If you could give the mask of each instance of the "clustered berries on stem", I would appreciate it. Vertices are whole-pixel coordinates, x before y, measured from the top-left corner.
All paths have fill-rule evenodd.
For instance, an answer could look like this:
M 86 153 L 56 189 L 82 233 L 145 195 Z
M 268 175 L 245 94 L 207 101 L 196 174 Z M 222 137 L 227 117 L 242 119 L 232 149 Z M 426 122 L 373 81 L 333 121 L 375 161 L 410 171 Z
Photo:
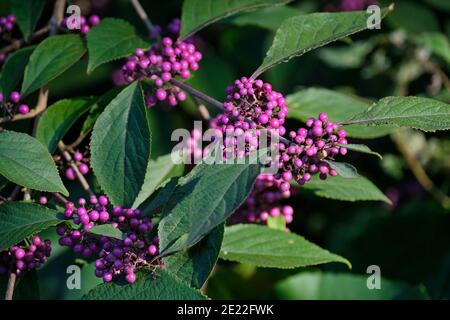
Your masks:
M 276 179 L 273 174 L 260 174 L 257 179 L 252 191 L 240 208 L 232 215 L 229 221 L 230 224 L 247 223 L 257 223 L 266 224 L 270 216 L 274 218 L 282 217 L 286 224 L 292 223 L 294 211 L 292 206 L 280 204 L 284 200 L 290 198 L 292 192 L 288 191 L 282 191 L 280 187 L 281 181 Z
M 158 253 L 158 247 L 159 241 L 157 237 L 149 235 L 153 228 L 151 218 L 142 216 L 140 210 L 136 210 L 117 207 L 109 209 L 107 196 L 98 196 L 91 196 L 88 203 L 85 198 L 80 198 L 77 207 L 71 202 L 66 202 L 64 215 L 78 227 L 61 226 L 57 227 L 57 233 L 61 236 L 59 240 L 60 245 L 71 247 L 75 253 L 81 254 L 84 258 L 99 257 L 95 262 L 95 275 L 107 282 L 112 281 L 115 276 L 124 275 L 127 282 L 132 284 L 136 279 L 136 269 L 154 267 L 154 260 Z M 109 224 L 123 232 L 125 236 L 123 240 L 105 236 L 99 236 L 88 232 L 93 226 L 103 224 Z
M 0 274 L 5 274 L 14 273 L 20 276 L 23 272 L 36 269 L 46 262 L 51 253 L 51 241 L 47 240 L 43 241 L 38 235 L 32 236 L 31 243 L 26 247 L 17 245 L 10 248 L 10 249 L 0 252 Z
M 100 23 L 101 19 L 96 15 L 92 15 L 88 18 L 81 16 L 79 18 L 79 26 L 78 23 L 77 18 L 64 18 L 62 22 L 61 23 L 61 27 L 68 30 L 70 32 L 79 33 L 83 35 L 86 35 L 91 29 L 92 28 Z
M 0 104 L 2 112 L 5 116 L 13 117 L 15 114 L 19 114 L 23 115 L 27 114 L 30 110 L 28 105 L 23 103 L 20 103 L 21 97 L 20 93 L 16 91 L 12 91 L 9 96 L 7 100 L 1 92 L 0 95 Z
M 87 175 L 90 171 L 89 164 L 89 153 L 87 149 L 83 152 L 77 151 L 79 150 L 73 152 L 67 149 L 67 152 L 71 153 L 71 158 L 74 163 L 78 168 L 79 172 L 83 175 Z M 73 181 L 77 179 L 76 172 L 66 160 L 61 155 L 57 154 L 53 158 L 59 169 L 65 173 L 65 177 L 69 180 Z
M 177 37 L 179 32 L 179 23 L 172 22 L 169 26 L 167 36 L 162 37 L 160 41 L 156 42 L 148 51 L 137 49 L 134 55 L 130 56 L 122 69 L 123 76 L 126 82 L 131 82 L 137 79 L 146 79 L 150 81 L 153 86 L 147 91 L 145 100 L 148 107 L 152 107 L 159 101 L 165 101 L 171 106 L 177 105 L 177 103 L 186 99 L 186 94 L 179 87 L 175 86 L 170 83 L 171 79 L 178 76 L 183 79 L 188 79 L 193 71 L 199 70 L 199 63 L 202 58 L 202 54 L 197 50 L 194 44 L 189 41 L 177 41 Z M 161 31 L 157 34 L 160 38 Z
M 339 145 L 347 145 L 346 132 L 344 129 L 340 129 L 338 125 L 328 120 L 327 113 L 321 113 L 317 119 L 311 117 L 306 122 L 308 129 L 300 128 L 296 131 L 290 131 L 289 134 L 292 144 L 288 145 L 282 142 L 280 144 L 280 154 L 278 164 L 280 170 L 276 177 L 285 181 L 282 185 L 282 189 L 288 190 L 290 186 L 289 181 L 293 179 L 302 185 L 311 180 L 313 174 L 319 174 L 320 179 L 324 180 L 329 176 L 337 176 L 336 171 L 330 167 L 329 161 L 333 161 L 338 154 L 345 155 L 348 149 Z

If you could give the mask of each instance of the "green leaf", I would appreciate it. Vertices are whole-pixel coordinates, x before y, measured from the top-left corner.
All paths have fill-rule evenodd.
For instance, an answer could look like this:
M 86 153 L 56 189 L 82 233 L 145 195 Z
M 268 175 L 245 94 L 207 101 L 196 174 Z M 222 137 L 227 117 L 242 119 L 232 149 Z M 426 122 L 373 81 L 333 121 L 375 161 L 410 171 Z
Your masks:
M 173 177 L 182 175 L 184 168 L 184 164 L 174 164 L 171 158 L 171 153 L 163 156 L 159 157 L 155 160 L 150 160 L 147 167 L 144 182 L 140 191 L 132 207 L 135 208 L 139 207 L 145 200 L 151 196 L 156 189 L 169 179 Z
M 330 90 L 319 88 L 310 88 L 305 90 L 301 90 L 287 96 L 287 101 L 289 108 L 288 118 L 300 120 L 304 122 L 311 117 L 317 117 L 319 113 L 323 112 L 327 113 L 331 121 L 336 122 L 341 122 L 356 114 L 360 113 L 368 108 L 370 104 L 357 97 L 352 97 L 342 93 Z M 349 137 L 362 138 L 374 138 L 383 136 L 388 134 L 394 129 L 388 126 L 380 127 L 370 127 L 362 125 L 352 125 L 345 128 Z
M 202 239 L 213 229 L 225 221 L 244 201 L 250 192 L 257 176 L 260 172 L 260 166 L 255 164 L 199 164 L 185 177 L 180 180 L 180 184 L 164 207 L 163 216 L 159 224 L 158 233 L 160 241 L 160 252 L 165 255 L 191 247 Z
M 140 206 L 144 215 L 149 215 L 155 210 L 161 207 L 169 200 L 176 188 L 178 184 L 178 179 L 179 178 L 175 177 L 170 179 L 167 183 L 157 189 L 152 196 L 148 199 Z
M 450 128 L 450 104 L 427 98 L 415 97 L 386 97 L 375 103 L 364 112 L 351 117 L 349 121 L 346 121 L 342 124 L 387 125 L 401 127 L 409 127 L 426 131 L 430 131 L 445 130 Z
M 316 196 L 332 199 L 346 201 L 382 201 L 388 203 L 391 201 L 368 179 L 362 176 L 351 179 L 344 178 L 339 176 L 329 178 L 325 180 L 320 180 L 316 175 L 313 179 L 301 187 L 303 189 L 307 189 L 313 191 Z
M 58 213 L 57 211 L 43 206 L 28 202 L 7 202 L 0 205 L 0 251 L 8 248 L 20 242 L 26 238 L 42 231 L 51 226 L 54 226 L 63 221 L 57 217 Z
M 113 204 L 131 208 L 144 183 L 145 173 L 150 157 L 151 135 L 146 116 L 146 110 L 141 89 L 137 81 L 124 88 L 121 92 L 107 107 L 97 120 L 92 133 L 91 144 L 91 165 L 101 187 L 109 197 Z
M 213 229 L 213 230 L 197 244 L 185 251 L 178 252 L 163 259 L 166 270 L 173 274 L 194 288 L 200 289 L 208 278 L 216 263 L 218 258 L 223 238 L 224 228 L 224 223 Z
M 6 179 L 6 178 L 1 175 L 0 176 L 0 190 L 1 190 L 9 184 L 9 180 Z
M 432 53 L 441 58 L 450 66 L 450 43 L 447 36 L 444 34 L 436 32 L 426 32 L 428 33 L 423 33 L 413 38 L 418 45 L 423 47 L 427 49 Z
M 359 176 L 356 169 L 353 165 L 343 162 L 327 161 L 331 168 L 335 170 L 338 174 L 340 176 L 344 178 L 349 178 L 351 179 L 356 178 Z
M 386 19 L 386 23 L 393 29 L 402 29 L 411 34 L 416 34 L 427 31 L 437 31 L 440 29 L 439 24 L 439 20 L 431 8 L 421 3 L 421 1 L 395 1 L 395 9 L 391 15 Z M 415 17 L 415 19 L 411 19 L 411 17 Z
M 160 269 L 156 274 L 152 274 L 143 272 L 137 274 L 137 279 L 135 283 L 122 285 L 112 282 L 99 285 L 83 297 L 84 300 L 203 300 L 206 298 L 198 290 L 191 288 L 186 284 L 182 282 L 174 276 Z
M 276 6 L 274 7 L 264 8 L 253 12 L 245 13 L 231 19 L 231 23 L 241 27 L 249 25 L 258 27 L 272 31 L 276 31 L 283 21 L 294 16 L 297 16 L 303 13 L 299 9 L 289 6 Z
M 271 228 L 284 231 L 286 230 L 286 222 L 283 216 L 280 215 L 280 216 L 275 217 L 269 216 L 267 220 L 267 225 L 270 229 Z
M 255 78 L 265 71 L 280 63 L 285 62 L 296 56 L 300 56 L 309 51 L 325 45 L 333 41 L 346 37 L 350 35 L 367 29 L 367 21 L 371 14 L 364 11 L 355 11 L 353 12 L 325 13 L 316 13 L 296 16 L 285 20 L 277 31 L 273 42 L 261 66 L 253 73 L 252 78 Z M 390 10 L 386 8 L 382 10 L 381 18 L 384 18 Z
M 103 95 L 93 104 L 87 117 L 82 127 L 81 132 L 83 134 L 87 134 L 93 127 L 95 123 L 100 115 L 104 110 L 109 103 L 123 90 L 123 87 L 114 87 L 107 92 Z
M 319 58 L 325 62 L 329 65 L 335 68 L 343 69 L 350 68 L 361 68 L 364 63 L 367 56 L 373 49 L 376 43 L 375 43 L 374 39 L 365 39 L 364 41 L 360 41 L 354 42 L 347 46 L 341 46 L 337 47 L 325 48 L 321 49 L 318 53 Z
M 124 234 L 117 228 L 110 224 L 105 224 L 101 225 L 97 225 L 89 229 L 88 228 L 88 232 L 94 234 L 104 236 L 121 240 L 124 239 Z
M 181 21 L 182 21 L 180 36 L 180 39 L 185 39 L 201 29 L 226 17 L 242 12 L 270 6 L 280 5 L 288 3 L 290 0 L 224 0 L 220 1 L 210 0 L 185 0 L 183 4 Z
M 16 88 L 21 81 L 23 77 L 25 68 L 33 51 L 35 48 L 35 46 L 20 49 L 9 56 L 2 69 L 2 74 L 9 75 L 1 78 L 1 86 L 4 97 L 8 97 L 11 92 Z
M 68 192 L 64 186 L 51 156 L 45 147 L 36 139 L 26 134 L 5 130 L 0 133 L 0 174 L 9 180 L 19 185 L 29 188 L 41 191 L 54 192 L 60 192 L 68 196 Z
M 344 144 L 338 144 L 339 146 L 344 147 L 349 150 L 362 153 L 370 154 L 375 156 L 382 160 L 383 159 L 381 155 L 377 152 L 372 151 L 368 146 L 361 144 L 348 144 L 342 145 Z
M 444 10 L 450 13 L 450 2 L 449 2 L 446 0 L 426 0 L 424 1 L 428 3 L 439 9 Z
M 108 62 L 125 57 L 133 53 L 138 48 L 146 49 L 150 46 L 150 42 L 138 36 L 133 26 L 124 20 L 111 18 L 107 18 L 102 20 L 100 24 L 93 28 L 87 35 L 87 43 L 89 54 L 89 59 L 87 71 L 89 74 L 95 69 L 101 65 Z
M 414 299 L 426 299 L 426 295 L 420 286 L 411 286 L 402 282 L 389 280 L 385 278 L 381 278 L 381 289 L 369 290 L 367 284 L 371 283 L 367 275 L 348 274 L 312 272 L 303 272 L 287 278 L 277 283 L 275 287 L 277 298 L 282 299 L 309 300 L 373 300 Z
M 280 268 L 284 269 L 289 268 L 303 267 L 316 265 L 333 262 L 345 263 L 351 269 L 351 263 L 344 258 L 331 253 L 308 241 L 302 237 L 293 233 L 278 230 L 259 225 L 247 224 L 241 224 L 226 228 L 221 250 L 220 258 L 231 261 L 251 264 L 261 267 Z
M 58 143 L 74 124 L 84 113 L 88 111 L 93 102 L 93 98 L 76 98 L 74 99 L 64 99 L 55 103 L 46 110 L 42 115 L 39 120 L 36 132 L 36 138 L 46 146 L 51 154 L 56 150 Z
M 19 0 L 11 0 L 11 11 L 16 17 L 17 23 L 19 26 L 25 39 L 29 39 L 30 35 L 34 31 L 45 6 L 46 0 L 25 0 L 27 1 Z
M 24 78 L 22 86 L 22 94 L 27 95 L 47 84 L 73 65 L 82 57 L 86 50 L 84 42 L 79 35 L 69 34 L 65 35 L 51 36 L 40 43 L 31 55 L 29 62 L 25 70 Z

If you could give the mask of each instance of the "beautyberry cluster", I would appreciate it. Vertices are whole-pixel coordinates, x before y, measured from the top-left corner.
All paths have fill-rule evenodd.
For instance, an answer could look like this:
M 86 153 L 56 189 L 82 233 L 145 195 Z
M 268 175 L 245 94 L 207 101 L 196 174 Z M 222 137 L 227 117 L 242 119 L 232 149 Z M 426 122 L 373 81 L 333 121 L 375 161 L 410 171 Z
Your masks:
M 275 179 L 274 175 L 270 174 L 260 174 L 257 178 L 256 182 L 250 195 L 239 209 L 234 213 L 229 222 L 230 224 L 247 223 L 255 223 L 266 224 L 269 217 L 283 217 L 286 224 L 292 223 L 294 211 L 292 207 L 288 205 L 282 205 L 281 202 L 286 199 L 290 198 L 292 192 L 288 191 L 282 191 L 280 187 L 282 181 Z
M 88 18 L 81 16 L 79 18 L 79 24 L 78 26 L 78 21 L 74 18 L 64 18 L 62 22 L 61 23 L 61 27 L 70 31 L 70 32 L 79 33 L 83 35 L 87 34 L 90 30 L 90 29 L 99 24 L 101 20 L 100 20 L 99 16 L 95 15 L 92 15 Z
M 169 25 L 171 31 L 169 35 L 164 37 L 147 51 L 141 49 L 137 49 L 134 55 L 130 56 L 127 62 L 122 68 L 123 76 L 126 82 L 131 82 L 137 79 L 148 79 L 153 85 L 146 93 L 145 101 L 148 107 L 152 107 L 159 101 L 165 101 L 171 106 L 175 106 L 178 102 L 186 100 L 186 95 L 179 87 L 175 86 L 170 83 L 171 79 L 178 76 L 183 79 L 188 79 L 193 71 L 199 70 L 199 63 L 202 58 L 202 54 L 197 50 L 194 44 L 187 41 L 177 41 L 177 35 L 173 31 L 179 31 L 179 27 Z
M 234 82 L 234 85 L 227 87 L 227 100 L 224 104 L 225 114 L 235 118 L 240 121 L 249 120 L 258 127 L 275 130 L 279 135 L 283 135 L 287 131 L 283 126 L 288 110 L 286 105 L 286 101 L 282 94 L 273 90 L 271 84 L 265 83 L 259 79 L 254 80 L 243 77 Z
M 333 160 L 338 154 L 345 155 L 348 149 L 339 145 L 347 145 L 346 131 L 342 129 L 336 124 L 330 121 L 326 113 L 321 113 L 317 119 L 313 118 L 309 118 L 306 122 L 307 129 L 301 128 L 296 131 L 290 131 L 289 134 L 292 144 L 288 145 L 280 142 L 280 152 L 278 164 L 280 170 L 276 177 L 285 181 L 280 185 L 283 191 L 289 190 L 290 187 L 289 180 L 294 179 L 301 185 L 311 180 L 313 174 L 319 174 L 320 179 L 325 180 L 328 175 L 333 176 L 337 175 L 336 171 L 330 167 L 328 161 Z
M 87 175 L 89 172 L 89 153 L 87 149 L 83 152 L 77 151 L 73 151 L 66 150 L 71 154 L 73 163 L 78 167 L 79 172 L 83 175 Z M 58 154 L 56 154 L 53 158 L 58 167 L 61 171 L 65 173 L 65 177 L 69 180 L 73 181 L 77 179 L 75 171 L 65 159 L 65 158 Z
M 149 235 L 153 228 L 151 219 L 143 216 L 139 210 L 128 209 L 116 207 L 111 210 L 108 209 L 108 200 L 106 196 L 91 196 L 88 204 L 85 198 L 79 199 L 77 208 L 72 202 L 66 203 L 65 216 L 75 224 L 78 228 L 70 228 L 66 226 L 58 227 L 57 232 L 61 237 L 58 242 L 63 246 L 72 247 L 75 253 L 81 254 L 85 258 L 89 258 L 95 255 L 99 257 L 95 262 L 96 269 L 95 274 L 106 282 L 112 281 L 115 276 L 124 275 L 127 282 L 132 283 L 136 280 L 136 268 L 151 267 L 154 259 L 158 253 L 159 238 Z M 109 224 L 123 232 L 125 236 L 123 240 L 105 236 L 98 236 L 88 232 L 94 225 Z
M 32 237 L 31 243 L 28 247 L 18 246 L 14 246 L 7 250 L 0 252 L 0 274 L 13 273 L 19 275 L 28 270 L 36 269 L 46 262 L 48 257 L 51 255 L 51 241 L 47 240 L 43 241 L 39 236 L 36 235 Z
M 20 93 L 16 91 L 12 91 L 9 96 L 6 100 L 2 93 L 0 93 L 0 103 L 2 111 L 2 113 L 6 116 L 12 117 L 16 114 L 26 115 L 30 110 L 28 105 L 26 104 L 20 103 L 21 97 Z

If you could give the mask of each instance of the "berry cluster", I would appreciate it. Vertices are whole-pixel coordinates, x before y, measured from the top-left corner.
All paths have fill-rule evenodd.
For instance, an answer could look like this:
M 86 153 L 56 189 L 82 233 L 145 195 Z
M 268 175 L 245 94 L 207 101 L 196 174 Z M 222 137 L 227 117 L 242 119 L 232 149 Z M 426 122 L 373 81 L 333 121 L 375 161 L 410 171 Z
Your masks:
M 0 17 L 0 42 L 3 47 L 3 42 L 10 42 L 12 37 L 12 35 L 11 35 L 16 23 L 16 17 L 13 15 L 9 15 L 4 17 Z M 0 55 L 0 65 L 2 65 L 6 60 L 8 56 L 8 55 L 3 53 L 1 54 Z
M 71 153 L 73 163 L 78 167 L 79 172 L 83 175 L 87 175 L 89 172 L 89 153 L 87 149 L 84 153 L 78 151 L 72 152 L 68 150 L 69 153 Z M 61 155 L 57 154 L 53 158 L 58 167 L 61 171 L 65 172 L 65 177 L 69 180 L 73 181 L 76 180 L 76 172 L 65 159 Z
M 147 51 L 141 49 L 137 49 L 134 55 L 130 56 L 127 62 L 121 69 L 126 82 L 131 82 L 137 79 L 147 79 L 154 85 L 147 91 L 145 100 L 148 107 L 152 107 L 159 101 L 166 101 L 171 106 L 175 106 L 178 102 L 186 100 L 186 94 L 179 88 L 170 83 L 171 78 L 178 76 L 184 79 L 188 79 L 192 72 L 199 69 L 199 63 L 202 58 L 202 54 L 196 50 L 195 44 L 185 41 L 176 41 L 179 30 L 178 24 L 174 25 L 168 25 L 170 30 L 169 35 L 165 36 Z
M 274 175 L 268 174 L 260 174 L 257 178 L 255 185 L 251 193 L 244 203 L 232 216 L 229 221 L 230 224 L 247 223 L 257 223 L 266 224 L 269 217 L 274 217 L 282 216 L 287 224 L 292 223 L 294 211 L 292 207 L 288 205 L 281 205 L 281 201 L 289 198 L 291 195 L 291 191 L 282 191 L 280 187 L 282 181 L 275 179 Z
M 62 22 L 61 23 L 61 27 L 68 30 L 68 31 L 76 33 L 79 33 L 83 35 L 87 34 L 90 30 L 92 28 L 100 23 L 100 18 L 96 15 L 92 15 L 88 18 L 84 17 L 85 16 L 80 16 L 79 21 L 79 26 L 77 20 L 76 22 L 76 18 L 71 19 L 69 18 L 64 18 Z
M 0 93 L 0 103 L 3 114 L 7 116 L 12 117 L 16 114 L 26 115 L 30 110 L 28 105 L 26 104 L 20 103 L 21 97 L 20 93 L 16 91 L 13 91 L 9 96 L 8 100 L 5 99 L 2 93 Z
M 14 246 L 7 250 L 0 252 L 0 274 L 13 273 L 19 275 L 25 271 L 36 269 L 46 262 L 51 253 L 51 243 L 49 239 L 44 241 L 38 236 L 36 235 L 32 237 L 31 243 L 28 247 Z
M 249 120 L 258 127 L 263 127 L 267 129 L 275 130 L 280 135 L 284 135 L 286 130 L 283 126 L 288 110 L 286 105 L 286 101 L 282 94 L 273 90 L 271 84 L 265 83 L 259 79 L 254 80 L 243 77 L 235 81 L 233 86 L 229 86 L 226 90 L 227 94 L 227 100 L 224 104 L 225 114 L 235 118 L 239 121 Z
M 289 145 L 280 142 L 280 152 L 278 164 L 280 170 L 276 177 L 285 181 L 281 186 L 282 190 L 289 190 L 289 180 L 294 179 L 301 185 L 311 180 L 313 174 L 319 174 L 320 179 L 326 179 L 328 175 L 333 176 L 337 175 L 336 171 L 331 168 L 328 161 L 333 160 L 337 154 L 346 155 L 347 149 L 338 145 L 347 145 L 346 134 L 345 130 L 339 128 L 337 124 L 329 121 L 326 113 L 321 113 L 317 119 L 313 118 L 309 118 L 306 122 L 307 129 L 301 128 L 296 131 L 289 131 L 289 137 L 293 143 Z
M 88 204 L 85 198 L 79 199 L 77 208 L 72 202 L 65 203 L 65 218 L 71 219 L 78 228 L 70 228 L 66 226 L 58 227 L 57 232 L 61 237 L 59 241 L 60 245 L 72 247 L 75 253 L 79 253 L 85 258 L 89 258 L 94 255 L 99 256 L 95 263 L 96 269 L 95 274 L 106 282 L 112 281 L 113 277 L 123 274 L 129 283 L 133 283 L 136 279 L 135 269 L 146 267 L 150 267 L 158 252 L 158 238 L 149 236 L 153 226 L 150 218 L 142 216 L 140 210 L 126 209 L 117 206 L 108 212 L 108 200 L 106 196 L 91 196 Z M 124 233 L 125 237 L 121 240 L 105 236 L 99 236 L 89 233 L 89 229 L 98 224 L 110 224 Z

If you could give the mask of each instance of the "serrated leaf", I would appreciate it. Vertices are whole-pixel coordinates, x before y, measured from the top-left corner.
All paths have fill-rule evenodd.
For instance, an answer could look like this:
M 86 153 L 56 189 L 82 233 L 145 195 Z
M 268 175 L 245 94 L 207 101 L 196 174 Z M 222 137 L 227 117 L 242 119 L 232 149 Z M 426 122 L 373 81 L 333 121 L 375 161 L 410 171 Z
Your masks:
M 373 104 L 365 111 L 350 118 L 350 120 L 344 122 L 345 125 L 353 124 L 364 125 L 386 125 L 400 127 L 408 127 L 418 129 L 425 131 L 433 131 L 450 129 L 450 104 L 427 98 L 417 97 L 386 97 Z
M 198 242 L 213 229 L 225 221 L 244 201 L 250 192 L 257 176 L 260 172 L 260 166 L 255 164 L 198 164 L 187 176 L 180 180 L 180 184 L 164 207 L 163 216 L 159 224 L 158 233 L 160 241 L 160 252 L 165 255 L 189 248 Z
M 35 48 L 35 46 L 20 49 L 9 56 L 2 68 L 2 74 L 9 75 L 6 77 L 1 77 L 1 87 L 4 97 L 8 97 L 11 92 L 18 86 L 22 79 L 27 64 L 32 53 Z
M 102 20 L 100 24 L 94 27 L 87 35 L 87 43 L 89 54 L 89 59 L 87 71 L 89 74 L 102 64 L 118 59 L 123 58 L 133 53 L 138 48 L 146 49 L 150 46 L 150 42 L 138 36 L 133 26 L 126 21 L 119 19 L 107 18 Z
M 15 15 L 17 23 L 19 26 L 25 39 L 29 39 L 30 36 L 35 29 L 41 15 L 45 6 L 46 0 L 29 0 L 25 1 L 21 0 L 11 0 L 11 12 Z
M 240 12 L 252 10 L 265 7 L 285 4 L 292 0 L 223 0 L 219 1 L 211 0 L 185 0 L 183 4 L 182 13 L 180 39 L 185 39 L 206 26 L 222 19 Z
M 261 267 L 280 268 L 284 269 L 289 268 L 304 267 L 333 262 L 345 263 L 351 269 L 351 263 L 344 258 L 331 253 L 308 241 L 302 237 L 293 233 L 278 230 L 259 225 L 247 224 L 241 224 L 226 228 L 220 255 L 222 259 L 255 265 Z
M 105 224 L 101 225 L 97 225 L 89 229 L 88 228 L 88 232 L 94 234 L 104 236 L 121 240 L 124 239 L 124 234 L 117 228 L 110 224 Z
M 141 272 L 137 275 L 137 279 L 135 283 L 131 284 L 122 285 L 112 282 L 99 285 L 83 297 L 84 300 L 203 300 L 206 298 L 198 290 L 191 288 L 186 284 L 177 279 L 176 277 L 165 271 L 160 270 L 155 274 Z
M 353 165 L 343 162 L 327 161 L 331 168 L 335 170 L 338 174 L 340 176 L 344 178 L 348 178 L 351 179 L 356 178 L 359 176 L 356 169 Z
M 294 16 L 297 16 L 303 13 L 299 9 L 289 6 L 275 6 L 277 7 L 272 7 L 260 9 L 253 12 L 245 13 L 231 19 L 231 23 L 232 23 L 238 26 L 245 26 L 249 25 L 258 27 L 272 31 L 276 31 L 283 21 Z
M 19 185 L 36 190 L 50 192 L 60 192 L 68 196 L 68 192 L 64 186 L 51 156 L 42 143 L 27 134 L 10 131 L 0 131 L 0 173 L 9 180 Z
M 36 204 L 28 202 L 8 202 L 0 205 L 0 251 L 8 248 L 20 242 L 26 238 L 47 228 L 56 225 L 63 221 L 58 218 L 58 211 Z
M 371 150 L 368 146 L 361 144 L 348 144 L 342 145 L 344 144 L 337 144 L 340 146 L 352 151 L 368 154 L 374 155 L 375 156 L 382 160 L 384 158 L 377 152 L 375 152 Z
M 256 78 L 262 73 L 272 67 L 280 63 L 285 62 L 296 56 L 300 56 L 309 51 L 325 45 L 331 42 L 348 36 L 367 29 L 367 21 L 371 14 L 364 11 L 355 11 L 353 12 L 325 13 L 316 13 L 296 16 L 285 20 L 277 31 L 273 42 L 262 64 L 253 74 L 251 78 Z M 381 18 L 384 18 L 390 9 L 382 9 Z
M 398 281 L 393 281 L 383 278 L 380 279 L 382 288 L 374 290 L 369 290 L 367 286 L 369 276 L 356 274 L 340 273 L 303 272 L 282 280 L 275 285 L 275 291 L 278 299 L 315 300 L 370 300 L 423 299 L 427 298 L 420 286 L 411 286 L 405 283 Z
M 56 149 L 58 143 L 74 124 L 84 113 L 88 111 L 93 102 L 93 98 L 76 98 L 74 99 L 66 99 L 58 101 L 48 108 L 42 115 L 39 120 L 36 132 L 36 138 L 44 144 L 52 154 Z
M 390 204 L 390 200 L 368 179 L 362 176 L 351 179 L 344 178 L 339 176 L 329 178 L 325 180 L 321 180 L 315 176 L 312 180 L 302 186 L 301 188 L 313 191 L 316 196 L 343 201 L 382 201 Z
M 224 228 L 224 224 L 221 225 L 212 230 L 210 234 L 209 234 L 198 243 L 192 247 L 185 251 L 178 252 L 170 256 L 163 258 L 163 260 L 166 270 L 170 272 L 194 288 L 200 289 L 208 278 L 216 263 L 218 258 L 223 238 Z
M 450 66 L 450 44 L 449 40 L 447 36 L 441 33 L 435 32 L 426 32 L 428 33 L 423 33 L 413 38 L 418 45 L 423 47 L 427 49 L 432 53 L 444 60 Z
M 299 120 L 304 122 L 311 117 L 316 117 L 322 112 L 326 112 L 332 122 L 340 122 L 346 120 L 353 115 L 360 113 L 371 105 L 359 98 L 349 96 L 339 92 L 321 88 L 310 88 L 305 90 L 301 90 L 287 96 L 287 103 L 289 107 L 289 112 L 286 117 Z M 362 125 L 350 125 L 345 128 L 348 136 L 358 138 L 377 138 L 388 134 L 394 129 L 387 126 L 374 128 Z
M 132 207 L 135 208 L 139 207 L 145 200 L 151 196 L 156 189 L 169 179 L 173 177 L 182 175 L 184 168 L 184 164 L 175 164 L 171 158 L 171 153 L 163 156 L 159 157 L 155 160 L 150 160 L 147 167 L 144 182 L 140 191 L 134 202 Z
M 103 95 L 93 104 L 85 121 L 83 124 L 81 131 L 82 134 L 87 134 L 93 127 L 96 121 L 100 115 L 104 110 L 109 103 L 123 90 L 123 87 L 114 87 L 107 92 Z
M 84 42 L 79 35 L 69 34 L 63 35 L 51 36 L 40 43 L 36 48 L 31 55 L 27 66 L 25 70 L 24 78 L 21 91 L 23 95 L 29 94 L 45 85 L 68 69 L 78 61 L 82 57 L 86 50 Z
M 91 154 L 91 165 L 101 187 L 109 197 L 113 204 L 131 208 L 144 183 L 145 173 L 150 157 L 150 129 L 148 125 L 142 92 L 138 82 L 134 82 L 122 90 L 118 96 L 108 105 L 97 121 L 94 127 L 90 144 Z

